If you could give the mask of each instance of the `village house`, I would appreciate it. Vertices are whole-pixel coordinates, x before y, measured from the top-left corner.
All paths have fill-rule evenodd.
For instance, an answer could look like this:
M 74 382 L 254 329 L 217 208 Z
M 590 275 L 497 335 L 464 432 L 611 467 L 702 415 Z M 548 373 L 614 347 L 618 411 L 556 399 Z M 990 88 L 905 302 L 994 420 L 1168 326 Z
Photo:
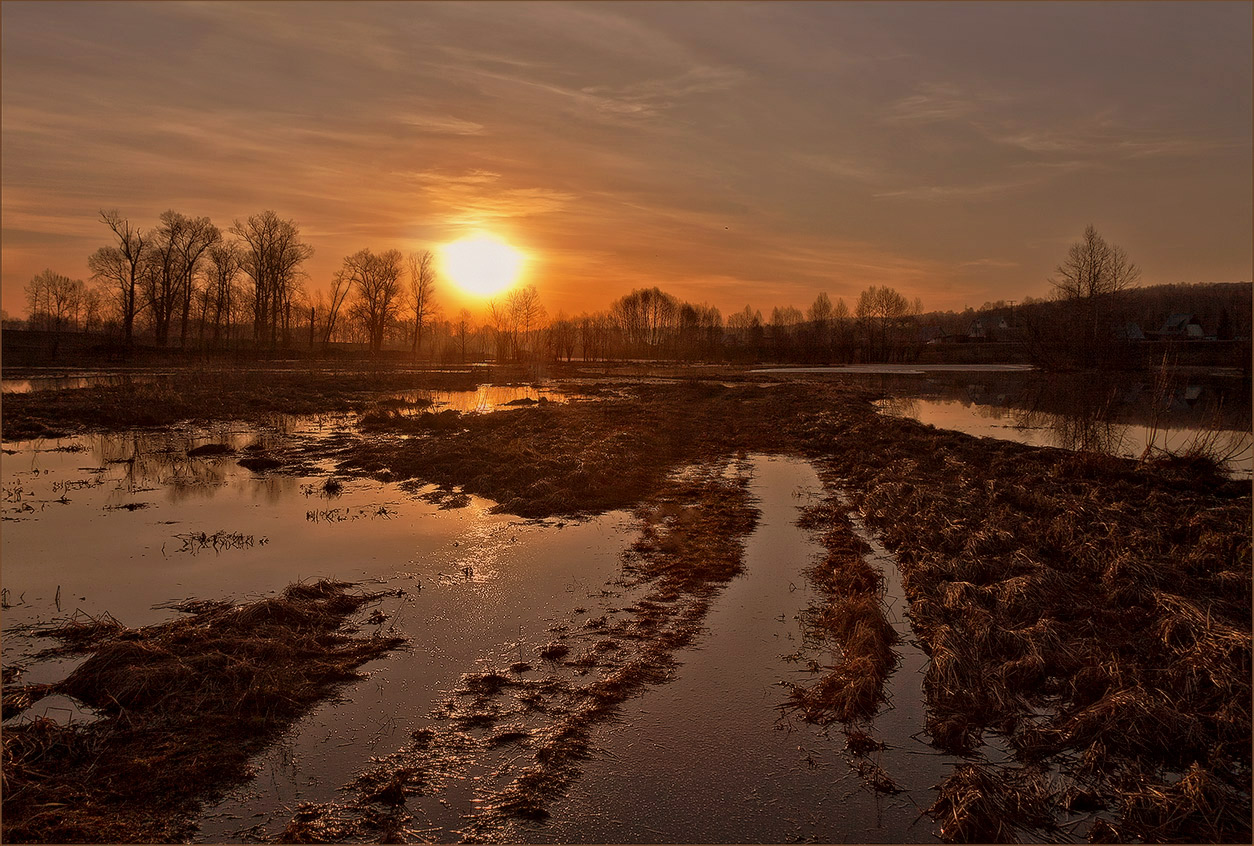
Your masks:
M 1194 314 L 1184 313 L 1176 313 L 1169 316 L 1161 329 L 1147 333 L 1154 338 L 1164 340 L 1200 340 L 1204 338 L 1205 334 L 1200 322 Z

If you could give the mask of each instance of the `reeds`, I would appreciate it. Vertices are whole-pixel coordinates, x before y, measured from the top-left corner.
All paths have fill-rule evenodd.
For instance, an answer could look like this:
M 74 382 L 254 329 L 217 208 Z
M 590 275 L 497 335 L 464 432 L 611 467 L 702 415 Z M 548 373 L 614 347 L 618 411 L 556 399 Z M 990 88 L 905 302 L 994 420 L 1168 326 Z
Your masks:
M 807 571 L 807 577 L 826 597 L 826 602 L 810 620 L 818 636 L 835 644 L 840 658 L 811 686 L 795 686 L 789 699 L 807 721 L 819 723 L 854 721 L 871 717 L 885 698 L 884 683 L 896 664 L 897 632 L 885 617 L 882 600 L 883 575 L 863 558 L 870 548 L 858 537 L 841 505 L 833 497 L 804 513 L 798 524 L 818 534 L 828 553 Z
M 1001 768 L 979 764 L 963 764 L 936 787 L 939 794 L 927 813 L 939 822 L 942 836 L 947 842 L 970 843 L 1019 843 L 1018 831 L 1027 828 L 1052 828 L 1052 810 L 1056 797 L 1048 781 L 1038 768 Z

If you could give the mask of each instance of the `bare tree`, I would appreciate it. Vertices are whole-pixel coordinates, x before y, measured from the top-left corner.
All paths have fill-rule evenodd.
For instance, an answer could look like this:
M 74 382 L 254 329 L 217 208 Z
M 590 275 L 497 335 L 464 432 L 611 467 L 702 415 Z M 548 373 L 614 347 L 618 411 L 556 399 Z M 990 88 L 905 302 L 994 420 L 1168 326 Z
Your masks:
M 418 253 L 411 253 L 408 258 L 409 272 L 409 292 L 414 321 L 412 356 L 417 359 L 424 327 L 438 311 L 434 299 L 434 291 L 436 279 L 434 255 L 428 249 Z
M 1114 330 L 1114 300 L 1117 294 L 1134 286 L 1140 277 L 1140 269 L 1131 262 L 1123 249 L 1107 243 L 1090 223 L 1085 230 L 1081 240 L 1071 246 L 1065 259 L 1055 270 L 1055 276 L 1050 279 L 1056 299 L 1066 304 L 1066 312 L 1070 315 L 1072 347 L 1083 365 L 1092 366 L 1099 362 L 1102 349 L 1110 346 Z
M 357 294 L 353 309 L 364 324 L 371 353 L 377 355 L 381 350 L 386 332 L 397 316 L 401 302 L 402 288 L 402 254 L 394 249 L 376 255 L 367 248 L 345 258 L 342 271 L 350 281 Z
M 829 297 L 825 292 L 820 292 L 813 303 L 807 310 L 807 318 L 811 325 L 814 338 L 814 344 L 820 360 L 827 360 L 830 356 L 832 345 L 832 329 L 833 307 Z
M 567 318 L 563 312 L 559 312 L 556 318 L 549 327 L 549 341 L 554 360 L 559 361 L 564 357 L 567 362 L 572 360 L 578 336 L 578 329 L 576 321 Z
M 123 329 L 125 346 L 133 346 L 133 326 L 139 305 L 137 296 L 143 263 L 148 251 L 149 237 L 114 210 L 101 210 L 100 215 L 101 221 L 110 228 L 117 240 L 116 246 L 102 247 L 87 260 L 94 279 L 112 286 L 116 293 Z
M 837 302 L 833 308 L 831 318 L 831 328 L 832 348 L 840 353 L 840 360 L 848 360 L 851 354 L 852 338 L 851 313 L 843 298 L 838 298 Z
M 540 328 L 546 314 L 546 310 L 540 301 L 538 292 L 533 285 L 512 289 L 506 296 L 506 306 L 508 313 L 508 322 L 513 328 L 511 353 L 514 359 L 521 359 L 526 351 L 532 332 Z
M 463 308 L 459 312 L 454 328 L 460 351 L 460 361 L 465 364 L 468 337 L 471 331 L 473 325 L 472 321 L 473 317 L 471 313 L 468 309 Z
M 339 313 L 352 287 L 351 275 L 341 268 L 333 277 L 329 303 L 326 310 L 325 329 L 323 337 L 324 347 L 330 343 L 333 338 Z
M 209 247 L 207 254 L 208 259 L 206 292 L 213 311 L 213 323 L 212 343 L 215 348 L 221 343 L 223 325 L 226 327 L 226 343 L 230 345 L 235 312 L 238 307 L 238 297 L 236 289 L 236 280 L 243 269 L 244 255 L 237 241 L 223 241 Z
M 760 358 L 763 351 L 765 333 L 761 312 L 747 304 L 744 309 L 728 316 L 726 324 L 728 332 L 742 352 L 742 358 L 746 353 L 755 358 Z
M 242 222 L 236 220 L 230 231 L 244 241 L 243 269 L 252 282 L 254 341 L 259 346 L 268 343 L 271 349 L 277 348 L 279 327 L 287 320 L 290 302 L 302 276 L 300 266 L 313 255 L 312 248 L 300 241 L 299 229 L 293 221 L 280 219 L 273 211 L 267 210 Z
M 904 320 L 911 313 L 911 304 L 903 295 L 888 286 L 879 287 L 871 286 L 861 293 L 855 312 L 865 334 L 869 355 L 876 360 L 888 361 L 893 358 L 898 345 L 889 343 L 890 330 L 896 339 L 897 330 L 901 328 Z
M 672 295 L 655 287 L 635 290 L 616 301 L 611 308 L 611 314 L 622 330 L 631 354 L 655 357 L 660 353 L 673 333 L 679 308 L 679 301 Z
M 86 288 L 82 280 L 75 280 L 47 269 L 32 278 L 25 287 L 30 325 L 43 327 L 59 334 L 69 328 L 77 328 L 78 318 Z
M 180 345 L 185 347 L 195 278 L 206 250 L 221 240 L 220 232 L 207 217 L 194 218 L 169 210 L 161 215 L 159 225 L 152 235 L 147 261 L 143 265 L 143 285 L 158 345 L 167 346 L 172 320 L 181 312 Z
M 796 338 L 797 328 L 804 320 L 804 315 L 800 310 L 792 306 L 773 307 L 770 324 L 771 332 L 771 340 L 776 360 L 786 360 L 793 358 Z
M 179 278 L 178 286 L 182 296 L 182 310 L 180 334 L 180 347 L 186 348 L 190 310 L 194 292 L 196 275 L 203 268 L 203 258 L 208 250 L 222 241 L 221 231 L 212 224 L 208 217 L 188 218 L 171 211 L 162 216 L 163 224 L 167 215 L 182 218 L 177 240 Z
M 494 344 L 494 354 L 497 362 L 507 360 L 517 345 L 515 338 L 516 334 L 516 326 L 507 303 L 499 303 L 494 299 L 489 299 L 486 309 L 486 324 L 491 327 Z
M 103 324 L 106 305 L 106 292 L 101 285 L 96 285 L 85 288 L 82 299 L 82 325 L 84 330 L 90 332 L 98 331 Z

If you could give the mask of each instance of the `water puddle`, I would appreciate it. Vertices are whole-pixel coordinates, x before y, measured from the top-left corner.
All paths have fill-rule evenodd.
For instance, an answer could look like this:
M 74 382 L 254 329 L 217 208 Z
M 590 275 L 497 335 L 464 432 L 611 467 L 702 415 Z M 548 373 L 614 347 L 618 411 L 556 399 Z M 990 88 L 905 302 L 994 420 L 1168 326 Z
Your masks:
M 256 776 L 207 807 L 196 839 L 211 842 L 274 837 L 302 803 L 343 801 L 343 787 L 380 757 L 407 745 L 457 691 L 505 673 L 523 681 L 558 671 L 577 678 L 580 664 L 547 661 L 555 638 L 577 650 L 618 649 L 608 634 L 640 598 L 621 582 L 622 553 L 634 538 L 632 519 L 621 512 L 579 522 L 525 521 L 489 513 L 492 503 L 470 496 L 466 507 L 444 510 L 393 484 L 335 478 L 324 473 L 264 474 L 239 466 L 240 456 L 264 453 L 290 437 L 331 438 L 351 427 L 351 415 L 288 421 L 283 431 L 237 424 L 165 432 L 18 442 L 3 457 L 4 665 L 23 669 L 19 682 L 54 682 L 70 672 L 78 661 L 31 663 L 32 652 L 46 643 L 22 634 L 27 627 L 76 614 L 110 614 L 129 627 L 172 619 L 170 603 L 187 598 L 246 598 L 274 593 L 294 581 L 327 578 L 361 581 L 386 595 L 358 622 L 363 631 L 405 635 L 411 646 L 365 666 L 369 676 L 307 714 L 284 738 L 253 761 Z M 918 814 L 955 761 L 923 743 L 922 681 L 927 659 L 913 643 L 894 562 L 878 545 L 874 554 L 886 577 L 885 601 L 903 642 L 887 705 L 869 727 L 887 746 L 872 759 L 902 790 L 893 796 L 875 792 L 859 774 L 838 727 L 810 726 L 783 709 L 790 686 L 832 661 L 832 645 L 813 638 L 806 613 L 821 597 L 810 588 L 803 571 L 823 549 L 796 524 L 800 509 L 823 494 L 813 467 L 801 460 L 755 456 L 728 470 L 748 471 L 761 520 L 746 544 L 745 571 L 715 598 L 696 646 L 680 650 L 677 677 L 625 702 L 615 719 L 592 728 L 593 755 L 545 824 L 510 822 L 504 838 L 533 842 L 781 842 L 790 840 L 896 842 L 934 839 L 931 822 Z M 508 714 L 481 746 L 490 753 L 437 764 L 438 793 L 409 800 L 423 838 L 454 841 L 501 777 L 509 779 L 514 737 L 539 730 Z M 83 722 L 92 717 L 71 703 L 52 702 L 45 716 Z M 188 452 L 219 444 L 232 453 L 189 456 Z
M 520 386 L 481 385 L 474 391 L 453 391 L 421 390 L 398 393 L 398 398 L 412 402 L 425 400 L 431 403 L 432 410 L 439 411 L 449 409 L 464 413 L 486 413 L 514 408 L 533 406 L 540 402 L 565 402 L 569 399 L 566 394 L 543 387 Z
M 134 383 L 152 382 L 170 378 L 175 372 L 162 372 L 147 370 L 140 372 L 80 372 L 76 373 L 58 372 L 24 378 L 8 378 L 0 379 L 0 393 L 27 393 L 39 391 L 49 391 L 70 390 L 94 387 L 108 387 Z
M 1032 365 L 1016 364 L 935 364 L 918 363 L 914 364 L 854 364 L 835 366 L 763 368 L 747 371 L 754 374 L 864 374 L 887 375 L 917 375 L 931 372 L 944 373 L 1027 373 L 1036 370 Z
M 1254 476 L 1254 442 L 1249 431 L 1182 425 L 1170 426 L 1144 422 L 1122 422 L 1111 419 L 1086 419 L 1080 415 L 1032 411 L 993 404 L 978 404 L 962 400 L 895 397 L 877 402 L 882 413 L 912 418 L 926 424 L 982 437 L 990 437 L 1032 445 L 1096 451 L 1123 457 L 1140 458 L 1150 446 L 1161 452 L 1184 453 L 1195 445 L 1207 443 L 1224 462 L 1234 477 L 1248 479 Z
M 677 678 L 627 703 L 619 722 L 597 734 L 597 751 L 569 796 L 554 806 L 551 823 L 511 833 L 507 839 L 525 842 L 911 842 L 934 839 L 931 821 L 918 814 L 931 803 L 930 788 L 946 774 L 954 761 L 912 737 L 923 729 L 922 681 L 927 659 L 913 643 L 900 585 L 891 557 L 876 546 L 876 561 L 885 571 L 890 616 L 902 637 L 902 662 L 891 679 L 890 705 L 874 720 L 874 732 L 888 744 L 876 762 L 903 790 L 890 797 L 871 790 L 854 768 L 838 726 L 819 727 L 781 711 L 790 684 L 809 678 L 808 663 L 831 664 L 831 644 L 814 641 L 804 619 L 810 605 L 824 600 L 810 588 L 803 571 L 824 549 L 795 524 L 801 508 L 823 495 L 813 467 L 801 460 L 753 456 L 751 487 L 762 517 L 745 550 L 745 570 L 712 605 L 699 646 L 680 652 Z
M 205 811 L 196 841 L 213 843 L 280 833 L 299 803 L 332 801 L 343 797 L 342 786 L 377 756 L 387 754 L 408 741 L 465 673 L 524 663 L 537 667 L 544 663 L 540 653 L 553 625 L 596 603 L 603 585 L 617 573 L 627 536 L 627 515 L 614 513 L 579 523 L 521 521 L 498 518 L 462 527 L 444 542 L 444 554 L 408 555 L 397 559 L 397 570 L 368 588 L 403 592 L 379 605 L 381 632 L 406 636 L 412 646 L 363 667 L 371 677 L 352 686 L 341 700 L 322 703 L 277 744 L 254 761 L 258 775 Z M 462 787 L 448 791 L 442 801 L 469 809 L 474 774 L 460 773 L 454 778 Z M 451 832 L 461 822 L 460 811 L 450 809 L 442 822 Z

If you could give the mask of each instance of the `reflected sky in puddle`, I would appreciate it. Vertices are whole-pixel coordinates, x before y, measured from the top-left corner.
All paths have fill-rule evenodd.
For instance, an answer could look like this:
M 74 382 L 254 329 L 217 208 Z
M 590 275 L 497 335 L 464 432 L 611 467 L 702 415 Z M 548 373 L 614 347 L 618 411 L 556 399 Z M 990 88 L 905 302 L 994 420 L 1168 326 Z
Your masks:
M 225 443 L 238 450 L 284 437 L 332 435 L 346 420 L 334 417 L 297 419 L 285 434 L 236 424 L 158 434 L 137 433 L 14 443 L 3 457 L 4 664 L 27 666 L 18 682 L 53 682 L 67 676 L 82 658 L 31 665 L 30 653 L 50 643 L 21 635 L 26 626 L 64 618 L 77 611 L 94 616 L 109 613 L 127 626 L 145 626 L 178 616 L 167 605 L 186 598 L 230 598 L 242 601 L 276 592 L 295 581 L 334 578 L 365 582 L 363 589 L 388 592 L 361 616 L 381 611 L 383 619 L 361 630 L 405 634 L 410 646 L 364 667 L 370 677 L 347 688 L 342 696 L 320 704 L 280 741 L 255 760 L 259 775 L 207 810 L 199 837 L 210 843 L 239 838 L 236 833 L 260 822 L 286 823 L 293 802 L 332 800 L 346 780 L 377 755 L 399 746 L 465 673 L 490 664 L 524 659 L 539 663 L 538 650 L 552 638 L 551 625 L 583 618 L 601 601 L 601 590 L 619 571 L 621 554 L 632 537 L 628 515 L 614 512 L 585 521 L 528 521 L 488 512 L 493 503 L 472 496 L 464 508 L 444 510 L 395 485 L 369 480 L 342 480 L 338 496 L 325 495 L 326 476 L 257 474 L 236 464 L 241 454 L 191 459 L 186 451 L 206 443 Z M 186 545 L 185 538 L 219 534 L 250 542 Z
M 227 443 L 239 449 L 278 435 L 235 425 L 181 433 L 102 436 L 20 443 L 0 461 L 3 479 L 5 631 L 78 611 L 93 615 L 109 612 L 127 626 L 147 625 L 174 616 L 155 605 L 185 598 L 248 597 L 278 590 L 295 581 L 331 577 L 352 580 L 386 578 L 421 570 L 414 580 L 437 580 L 440 570 L 457 574 L 469 559 L 479 577 L 488 577 L 520 529 L 516 519 L 487 513 L 492 503 L 472 496 L 466 508 L 442 510 L 393 485 L 367 480 L 343 480 L 340 495 L 328 498 L 322 488 L 325 478 L 256 473 L 237 465 L 238 455 L 190 459 L 187 450 L 202 443 Z M 187 543 L 186 537 L 219 537 L 219 544 Z M 11 660 L 18 639 L 5 639 L 6 664 Z
M 438 411 L 449 409 L 462 413 L 489 413 L 494 411 L 533 405 L 541 401 L 564 402 L 569 398 L 564 394 L 541 386 L 479 385 L 476 390 L 466 391 L 417 390 L 395 393 L 394 397 L 410 402 L 431 402 L 431 410 Z
M 371 676 L 316 708 L 279 742 L 254 760 L 258 775 L 205 812 L 198 841 L 232 841 L 257 824 L 277 833 L 298 802 L 336 800 L 344 784 L 375 757 L 402 746 L 467 672 L 538 659 L 555 625 L 574 628 L 631 600 L 614 587 L 634 523 L 621 512 L 578 523 L 526 521 L 488 513 L 489 502 L 473 498 L 467 508 L 443 511 L 387 483 L 345 480 L 339 497 L 324 496 L 325 477 L 260 476 L 237 465 L 235 456 L 189 459 L 185 451 L 203 442 L 228 443 L 241 449 L 271 436 L 258 430 L 237 426 L 152 436 L 114 436 L 19 444 L 17 454 L 3 456 L 5 496 L 5 521 L 6 665 L 23 657 L 24 639 L 10 636 L 17 626 L 73 613 L 111 614 L 130 627 L 174 617 L 163 605 L 183 598 L 245 598 L 272 593 L 299 579 L 374 580 L 366 587 L 390 592 L 373 607 L 384 618 L 362 629 L 404 633 L 411 646 L 365 667 Z M 805 462 L 754 456 L 752 491 L 764 516 L 746 550 L 747 571 L 714 602 L 700 646 L 681 652 L 678 678 L 626 704 L 621 720 L 598 731 L 599 752 L 546 827 L 522 831 L 522 839 L 541 841 L 672 841 L 893 840 L 930 838 L 929 824 L 906 810 L 910 793 L 887 799 L 867 791 L 846 759 L 840 734 L 783 717 L 777 709 L 810 656 L 829 664 L 824 645 L 808 642 L 800 618 L 813 597 L 801 571 L 821 549 L 795 525 L 798 509 L 818 494 L 818 480 Z M 916 741 L 886 737 L 892 747 L 881 764 L 910 791 L 935 783 L 944 760 Z M 472 765 L 443 793 L 448 804 L 425 812 L 443 839 L 455 837 L 463 813 L 473 806 L 482 773 Z M 253 544 L 183 552 L 180 535 L 221 532 L 253 538 Z M 896 675 L 910 685 L 901 733 L 920 730 L 918 674 L 903 667 Z M 30 671 L 22 681 L 53 681 L 71 670 L 73 662 Z M 109 506 L 146 502 L 134 511 Z
M 556 805 L 549 825 L 523 828 L 508 839 L 523 842 L 913 842 L 933 839 L 930 819 L 919 819 L 918 808 L 930 804 L 930 787 L 942 778 L 953 760 L 910 736 L 923 730 L 922 675 L 927 659 L 913 644 L 893 561 L 878 548 L 888 580 L 887 604 L 903 637 L 903 663 L 889 680 L 894 707 L 886 707 L 876 719 L 874 732 L 889 745 L 878 762 L 906 791 L 889 798 L 868 790 L 850 764 L 838 724 L 827 728 L 807 724 L 778 710 L 789 694 L 785 683 L 809 681 L 808 660 L 832 664 L 832 644 L 813 641 L 801 621 L 811 603 L 820 601 L 802 572 L 824 549 L 795 524 L 801 509 L 822 494 L 819 480 L 808 462 L 752 455 L 753 479 L 750 487 L 762 516 L 745 549 L 745 569 L 713 603 L 700 644 L 679 653 L 677 678 L 625 704 L 620 722 L 596 736 L 597 751 L 569 797 Z
M 1101 419 L 1084 420 L 1083 416 L 1024 410 L 960 400 L 895 397 L 876 402 L 882 413 L 915 419 L 925 424 L 982 437 L 990 437 L 1032 445 L 1096 451 L 1138 459 L 1152 443 L 1159 451 L 1184 452 L 1198 442 L 1210 441 L 1219 455 L 1225 457 L 1231 473 L 1237 478 L 1250 478 L 1254 469 L 1254 449 L 1249 431 L 1222 430 L 1214 431 L 1194 426 L 1155 427 L 1151 424 Z

